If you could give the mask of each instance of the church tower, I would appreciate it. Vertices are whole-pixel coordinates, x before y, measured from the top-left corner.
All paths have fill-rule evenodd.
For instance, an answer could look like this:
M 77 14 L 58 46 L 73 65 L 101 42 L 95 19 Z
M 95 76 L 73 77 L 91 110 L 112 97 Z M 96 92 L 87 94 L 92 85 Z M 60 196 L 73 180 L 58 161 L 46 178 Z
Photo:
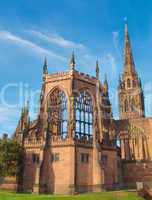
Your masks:
M 124 57 L 124 68 L 122 76 L 120 76 L 119 81 L 118 91 L 119 97 L 119 111 L 120 119 L 133 119 L 140 118 L 145 116 L 144 103 L 144 99 L 143 92 L 141 84 L 141 81 L 136 71 L 133 57 L 131 45 L 129 37 L 128 28 L 127 22 L 125 25 L 125 38 Z

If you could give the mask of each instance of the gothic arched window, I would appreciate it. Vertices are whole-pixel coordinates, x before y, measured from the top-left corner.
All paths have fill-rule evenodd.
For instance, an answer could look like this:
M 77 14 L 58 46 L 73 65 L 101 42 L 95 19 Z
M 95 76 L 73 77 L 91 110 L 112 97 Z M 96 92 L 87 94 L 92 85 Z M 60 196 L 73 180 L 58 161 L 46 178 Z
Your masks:
M 64 137 L 66 136 L 68 131 L 67 130 L 67 117 L 68 114 L 67 109 L 67 98 L 64 92 L 61 90 L 57 88 L 50 94 L 49 101 L 49 120 L 51 127 L 51 134 L 54 135 L 60 135 Z
M 127 80 L 127 87 L 130 88 L 131 86 L 131 82 L 129 78 Z
M 128 103 L 127 98 L 124 102 L 124 109 L 126 113 L 128 110 Z
M 75 128 L 76 134 L 77 137 L 86 136 L 91 136 L 92 134 L 93 116 L 93 106 L 92 99 L 90 95 L 87 91 L 82 91 L 79 96 L 75 97 L 75 119 L 76 124 Z

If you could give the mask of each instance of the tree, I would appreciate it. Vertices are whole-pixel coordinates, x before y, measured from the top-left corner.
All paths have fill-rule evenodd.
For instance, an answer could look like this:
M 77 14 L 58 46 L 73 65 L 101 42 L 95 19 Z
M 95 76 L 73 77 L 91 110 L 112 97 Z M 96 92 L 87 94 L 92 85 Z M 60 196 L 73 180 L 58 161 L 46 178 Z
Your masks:
M 0 176 L 6 177 L 4 176 L 17 176 L 19 172 L 22 161 L 22 157 L 23 153 L 21 146 L 13 139 L 6 138 L 2 138 L 1 140 L 0 138 Z

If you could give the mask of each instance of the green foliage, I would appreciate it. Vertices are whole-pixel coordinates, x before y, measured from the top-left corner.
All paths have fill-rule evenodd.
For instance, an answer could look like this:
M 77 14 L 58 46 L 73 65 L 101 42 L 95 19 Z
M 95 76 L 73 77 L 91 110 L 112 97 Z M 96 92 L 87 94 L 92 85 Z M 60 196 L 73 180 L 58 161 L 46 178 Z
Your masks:
M 70 196 L 64 195 L 44 195 L 26 194 L 19 194 L 11 192 L 4 191 L 0 191 L 0 199 L 7 200 L 13 200 L 11 199 L 18 200 L 22 200 L 20 199 L 27 200 L 144 200 L 143 198 L 139 197 L 138 196 L 135 192 L 120 191 L 112 192 L 94 193 L 83 194 L 79 195 Z
M 21 165 L 22 152 L 22 148 L 20 146 L 14 139 L 13 139 L 4 138 L 0 139 L 0 176 L 12 176 L 17 175 L 19 167 L 20 163 Z

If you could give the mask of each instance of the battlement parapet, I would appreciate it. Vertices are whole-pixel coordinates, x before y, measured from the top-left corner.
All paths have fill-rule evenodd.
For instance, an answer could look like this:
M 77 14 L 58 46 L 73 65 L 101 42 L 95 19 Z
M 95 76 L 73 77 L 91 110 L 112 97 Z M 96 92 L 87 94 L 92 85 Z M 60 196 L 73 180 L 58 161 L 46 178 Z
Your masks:
M 50 145 L 73 145 L 74 143 L 73 139 L 70 137 L 56 136 L 51 136 L 50 141 Z
M 91 144 L 91 147 L 93 143 L 93 139 L 90 137 L 91 138 L 87 137 L 80 137 L 82 138 L 74 137 L 76 138 L 69 137 L 65 137 L 65 138 L 62 136 L 51 136 L 50 141 L 50 145 L 75 145 L 73 144 L 80 145 L 86 145 L 90 146 Z
M 81 79 L 87 81 L 87 82 L 91 82 L 92 84 L 96 84 L 97 79 L 95 79 L 97 78 L 88 74 L 86 74 L 82 72 L 80 72 L 76 70 L 72 71 L 74 70 L 69 70 L 71 71 L 58 72 L 53 74 L 49 74 L 45 76 L 45 80 L 46 84 L 48 82 L 53 82 L 61 80 L 71 79 L 71 77 L 73 77 L 77 79 Z
M 88 82 L 92 82 L 90 83 L 96 84 L 97 80 L 96 77 L 92 76 L 88 74 L 82 73 L 84 72 L 75 71 L 74 76 L 75 74 L 75 78 L 84 80 Z
M 24 143 L 24 147 L 33 148 L 38 148 L 44 145 L 44 141 L 41 139 L 42 140 L 32 139 L 28 140 L 30 139 L 25 139 Z
M 45 82 L 47 83 L 48 82 L 52 82 L 61 80 L 70 79 L 71 78 L 71 74 L 70 71 L 67 71 L 63 72 L 58 72 L 53 74 L 49 74 L 45 76 Z

